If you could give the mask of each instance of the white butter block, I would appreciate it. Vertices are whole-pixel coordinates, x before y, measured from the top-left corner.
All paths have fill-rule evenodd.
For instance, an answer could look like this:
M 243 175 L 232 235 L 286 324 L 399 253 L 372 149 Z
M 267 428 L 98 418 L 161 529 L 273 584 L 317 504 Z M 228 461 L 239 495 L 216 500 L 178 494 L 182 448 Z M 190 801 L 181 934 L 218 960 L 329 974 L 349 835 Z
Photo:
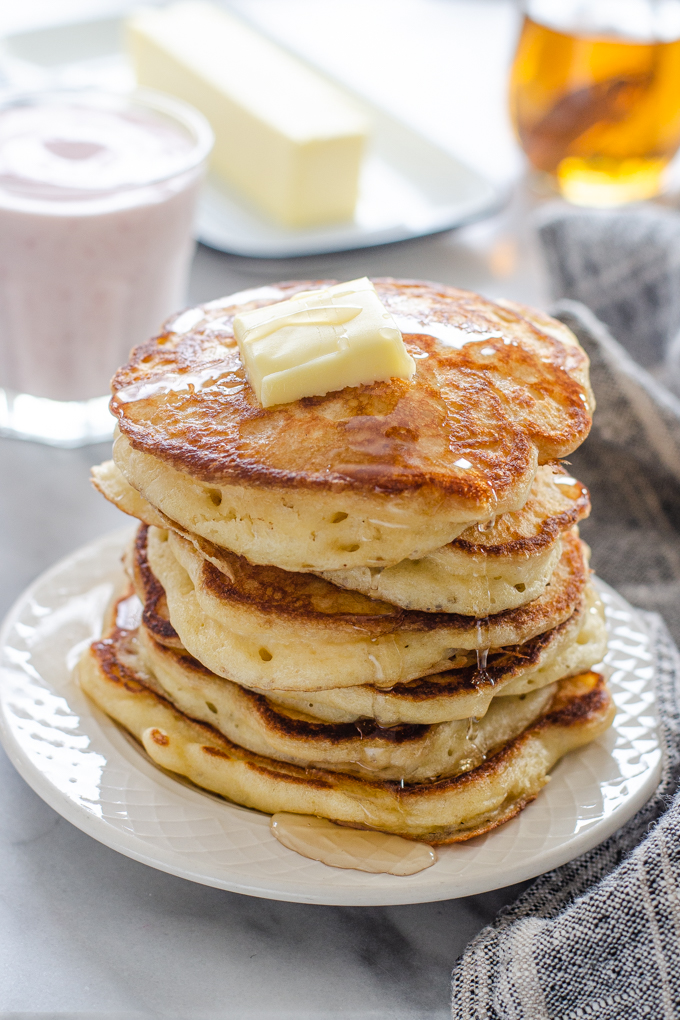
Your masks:
M 396 377 L 410 379 L 415 371 L 415 362 L 406 351 L 401 334 L 392 317 L 380 300 L 370 280 L 364 278 L 328 288 L 300 293 L 292 299 L 237 315 L 234 320 L 234 331 L 249 381 L 260 403 L 265 407 Z
M 180 2 L 164 8 L 142 10 L 127 21 L 128 46 L 139 84 L 173 94 L 198 108 L 209 119 L 216 138 L 211 168 L 252 201 L 263 213 L 288 226 L 311 226 L 351 219 L 355 208 L 362 151 L 368 127 L 365 118 L 339 89 L 226 11 L 204 2 Z

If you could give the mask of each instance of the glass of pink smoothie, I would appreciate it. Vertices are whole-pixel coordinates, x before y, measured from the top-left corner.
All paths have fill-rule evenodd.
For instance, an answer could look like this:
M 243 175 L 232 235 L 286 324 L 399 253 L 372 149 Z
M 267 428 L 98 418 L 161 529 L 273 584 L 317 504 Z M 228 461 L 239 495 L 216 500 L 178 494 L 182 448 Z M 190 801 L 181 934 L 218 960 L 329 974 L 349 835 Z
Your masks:
M 113 426 L 107 409 L 109 381 L 116 368 L 127 360 L 130 349 L 157 333 L 162 320 L 185 303 L 185 290 L 193 247 L 192 228 L 198 189 L 214 137 L 206 120 L 190 106 L 163 94 L 143 90 L 127 95 L 74 91 L 52 92 L 18 96 L 0 103 L 0 433 L 63 446 L 75 446 L 109 437 Z

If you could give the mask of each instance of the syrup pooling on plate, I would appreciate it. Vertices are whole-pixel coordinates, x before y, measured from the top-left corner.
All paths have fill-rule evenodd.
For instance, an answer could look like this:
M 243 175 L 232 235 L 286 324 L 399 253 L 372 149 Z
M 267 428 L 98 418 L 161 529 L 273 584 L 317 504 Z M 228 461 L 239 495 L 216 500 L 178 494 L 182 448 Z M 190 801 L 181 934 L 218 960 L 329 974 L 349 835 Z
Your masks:
M 433 847 L 388 834 L 340 826 L 325 818 L 281 812 L 273 814 L 270 827 L 273 834 L 284 846 L 304 856 L 333 867 L 359 870 L 378 874 L 383 873 L 401 876 L 408 876 L 427 869 L 437 862 L 437 854 Z

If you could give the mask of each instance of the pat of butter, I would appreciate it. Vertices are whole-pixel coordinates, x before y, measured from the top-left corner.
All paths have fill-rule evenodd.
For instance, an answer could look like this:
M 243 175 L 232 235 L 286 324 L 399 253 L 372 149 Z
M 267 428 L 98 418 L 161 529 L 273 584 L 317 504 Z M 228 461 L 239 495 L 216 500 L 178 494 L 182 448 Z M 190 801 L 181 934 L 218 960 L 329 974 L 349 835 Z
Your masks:
M 392 317 L 380 300 L 370 279 L 361 279 L 314 291 L 300 293 L 292 299 L 237 315 L 234 320 L 234 330 L 248 378 L 262 406 L 266 407 L 395 377 L 410 379 L 415 371 L 415 362 L 406 351 L 401 334 Z
M 368 126 L 364 116 L 341 91 L 291 55 L 224 10 L 207 3 L 189 0 L 158 9 L 144 9 L 127 21 L 127 41 L 138 83 L 177 96 L 198 108 L 210 122 L 216 138 L 211 161 L 212 170 L 232 185 L 268 216 L 285 225 L 295 227 L 325 224 L 351 219 L 356 203 L 361 159 Z

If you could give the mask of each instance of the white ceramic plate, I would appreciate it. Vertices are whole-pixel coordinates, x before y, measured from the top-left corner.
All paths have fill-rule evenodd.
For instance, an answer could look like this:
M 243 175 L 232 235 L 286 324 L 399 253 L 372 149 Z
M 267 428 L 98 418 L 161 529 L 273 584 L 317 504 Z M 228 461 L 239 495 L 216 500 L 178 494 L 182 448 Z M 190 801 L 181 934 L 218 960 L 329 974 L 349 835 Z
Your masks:
M 487 835 L 438 850 L 439 862 L 424 872 L 405 878 L 329 868 L 286 849 L 269 832 L 269 816 L 236 806 L 157 769 L 135 742 L 87 700 L 72 678 L 72 668 L 89 642 L 99 635 L 104 608 L 121 583 L 120 552 L 132 533 L 127 528 L 86 545 L 44 574 L 24 593 L 8 616 L 0 635 L 0 736 L 10 758 L 29 785 L 62 816 L 104 844 L 153 867 L 207 885 L 261 897 L 326 904 L 375 905 L 433 901 L 479 893 L 533 877 L 563 863 L 601 842 L 635 813 L 654 791 L 660 775 L 661 751 L 654 710 L 652 651 L 644 618 L 607 586 L 600 584 L 607 611 L 610 641 L 607 665 L 618 712 L 613 728 L 592 744 L 565 757 L 554 770 L 550 784 L 517 818 Z
M 360 96 L 352 97 L 372 123 L 372 138 L 362 172 L 356 216 L 352 222 L 325 228 L 291 230 L 273 225 L 222 185 L 207 184 L 199 207 L 197 237 L 214 248 L 239 255 L 262 257 L 291 257 L 355 249 L 408 239 L 457 227 L 492 211 L 502 202 L 501 192 L 475 171 Z M 121 19 L 102 19 L 21 33 L 6 37 L 0 44 L 0 77 L 4 74 L 8 85 L 24 88 L 55 86 L 76 87 L 91 85 L 107 88 L 131 88 L 135 81 L 122 49 Z

